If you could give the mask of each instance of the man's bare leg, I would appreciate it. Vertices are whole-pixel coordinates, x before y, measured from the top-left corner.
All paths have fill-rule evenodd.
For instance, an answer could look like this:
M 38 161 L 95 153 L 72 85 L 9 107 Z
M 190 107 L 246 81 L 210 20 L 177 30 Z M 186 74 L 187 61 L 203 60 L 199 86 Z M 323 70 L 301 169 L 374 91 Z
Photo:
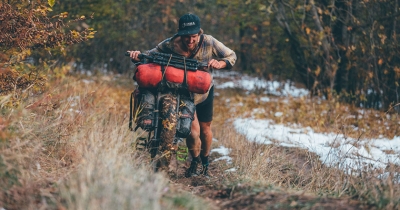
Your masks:
M 186 142 L 189 152 L 191 155 L 192 159 L 190 167 L 188 169 L 185 174 L 186 177 L 189 177 L 197 175 L 197 167 L 201 160 L 199 156 L 200 156 L 201 144 L 202 144 L 200 138 L 200 127 L 199 122 L 197 117 L 197 113 L 195 113 L 191 128 L 191 134 L 186 138 Z
M 200 131 L 201 147 L 202 149 L 200 153 L 200 157 L 202 164 L 203 165 L 201 174 L 205 175 L 206 176 L 210 176 L 209 171 L 208 173 L 209 160 L 209 156 L 211 148 L 212 140 L 213 136 L 211 128 L 211 121 L 209 122 L 199 122 L 200 127 Z
M 201 155 L 205 157 L 209 156 L 211 148 L 212 141 L 213 135 L 211 129 L 211 121 L 209 122 L 199 122 L 200 128 L 201 149 Z
M 191 126 L 191 133 L 186 139 L 186 143 L 190 153 L 192 157 L 198 157 L 200 154 L 201 145 L 202 145 L 200 137 L 200 127 L 199 122 L 197 117 L 197 113 L 194 114 L 194 119 Z
M 186 140 L 187 145 L 190 153 L 193 158 L 191 165 L 186 174 L 187 177 L 189 177 L 193 174 L 195 169 L 197 169 L 197 164 L 201 161 L 203 165 L 203 173 L 207 175 L 208 166 L 209 162 L 208 161 L 208 157 L 210 153 L 212 139 L 211 122 L 199 122 L 197 118 L 197 114 L 195 114 L 195 118 L 192 123 L 191 134 Z

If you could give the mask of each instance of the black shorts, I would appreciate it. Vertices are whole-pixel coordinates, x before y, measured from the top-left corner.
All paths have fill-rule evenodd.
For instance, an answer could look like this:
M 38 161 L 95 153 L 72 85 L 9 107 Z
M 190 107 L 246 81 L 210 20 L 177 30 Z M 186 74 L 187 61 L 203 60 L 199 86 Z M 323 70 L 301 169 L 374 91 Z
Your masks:
M 214 90 L 214 86 L 212 86 L 209 92 L 209 94 L 205 101 L 202 102 L 197 105 L 196 106 L 196 111 L 198 119 L 201 122 L 210 122 L 212 121 L 213 113 L 213 108 Z

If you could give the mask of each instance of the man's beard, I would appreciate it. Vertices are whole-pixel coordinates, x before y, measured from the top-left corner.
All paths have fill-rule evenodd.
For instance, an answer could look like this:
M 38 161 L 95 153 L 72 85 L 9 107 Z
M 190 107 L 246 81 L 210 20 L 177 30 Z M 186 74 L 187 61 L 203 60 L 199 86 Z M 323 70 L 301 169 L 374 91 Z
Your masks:
M 191 51 L 195 49 L 197 45 L 197 42 L 194 42 L 196 43 L 192 43 L 191 45 L 186 45 L 186 47 L 187 47 L 189 51 Z

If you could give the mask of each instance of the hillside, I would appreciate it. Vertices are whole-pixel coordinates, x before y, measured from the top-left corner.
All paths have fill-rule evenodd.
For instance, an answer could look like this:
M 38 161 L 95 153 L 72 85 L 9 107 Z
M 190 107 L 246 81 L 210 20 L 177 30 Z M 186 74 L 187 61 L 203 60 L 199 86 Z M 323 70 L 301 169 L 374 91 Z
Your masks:
M 309 127 L 315 132 L 344 134 L 348 138 L 392 138 L 399 136 L 398 115 L 367 110 L 363 118 L 348 117 L 361 111 L 356 108 L 333 101 L 318 100 L 305 97 L 280 96 L 264 93 L 262 89 L 244 90 L 240 88 L 217 89 L 213 127 L 214 135 L 211 170 L 212 178 L 200 177 L 184 178 L 182 172 L 188 163 L 176 161 L 178 169 L 170 174 L 166 171 L 154 174 L 150 169 L 148 155 L 135 149 L 136 140 L 141 134 L 128 131 L 129 96 L 134 86 L 128 75 L 103 75 L 95 76 L 72 75 L 50 82 L 45 93 L 32 95 L 16 109 L 3 108 L 9 98 L 3 96 L 0 100 L 2 111 L 0 118 L 0 182 L 1 188 L 0 207 L 4 209 L 194 209 L 379 209 L 399 209 L 399 165 L 389 164 L 384 168 L 364 171 L 359 170 L 357 174 L 349 174 L 341 168 L 326 166 L 316 154 L 303 148 L 281 146 L 277 139 L 269 139 L 273 142 L 268 144 L 254 142 L 235 128 L 234 120 L 239 118 L 270 119 L 276 124 Z M 226 84 L 230 79 L 226 77 L 217 77 L 218 85 Z M 358 129 L 349 129 L 350 125 L 357 125 Z M 387 150 L 388 155 L 398 150 Z M 272 100 L 259 100 L 267 96 Z M 387 177 L 378 176 L 387 173 Z

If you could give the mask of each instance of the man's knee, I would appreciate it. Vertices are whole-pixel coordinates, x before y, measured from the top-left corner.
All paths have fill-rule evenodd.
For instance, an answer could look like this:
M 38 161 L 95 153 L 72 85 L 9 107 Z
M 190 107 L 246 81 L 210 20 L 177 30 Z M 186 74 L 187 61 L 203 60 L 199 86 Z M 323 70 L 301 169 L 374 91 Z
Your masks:
M 199 122 L 200 126 L 200 134 L 201 136 L 206 135 L 206 136 L 212 134 L 211 127 L 211 122 Z
M 200 127 L 198 126 L 193 126 L 193 124 L 191 128 L 191 132 L 189 136 L 189 137 L 193 139 L 196 139 L 200 137 Z
M 212 121 L 206 122 L 200 122 L 199 120 L 199 124 L 200 128 L 204 128 L 208 127 L 211 128 L 211 125 Z
M 200 137 L 200 131 L 196 129 L 193 130 L 192 128 L 190 135 L 189 134 L 189 138 L 194 139 L 196 139 Z

